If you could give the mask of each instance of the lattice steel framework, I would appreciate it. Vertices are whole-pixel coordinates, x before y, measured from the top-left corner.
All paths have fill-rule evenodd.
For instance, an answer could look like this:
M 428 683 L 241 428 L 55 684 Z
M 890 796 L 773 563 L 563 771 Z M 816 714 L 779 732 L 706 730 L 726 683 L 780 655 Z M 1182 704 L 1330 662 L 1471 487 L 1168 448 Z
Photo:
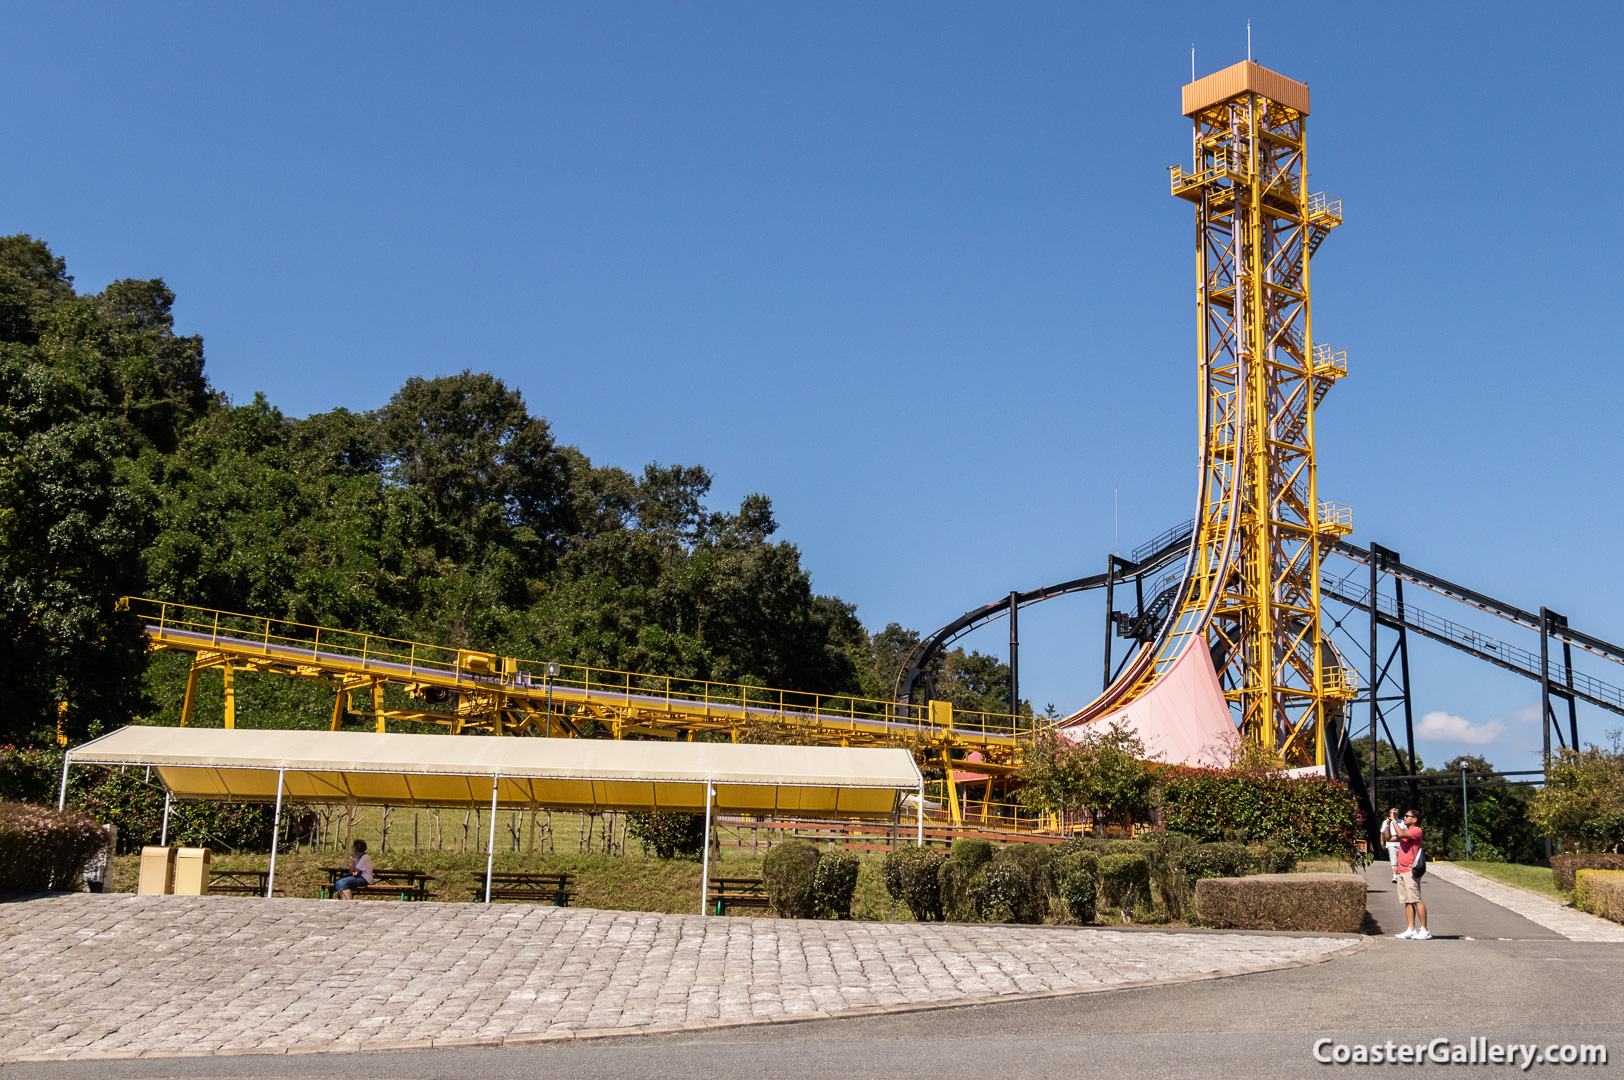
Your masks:
M 1346 355 L 1313 342 L 1310 259 L 1330 229 L 1341 222 L 1340 203 L 1307 191 L 1305 87 L 1299 109 L 1258 91 L 1254 78 L 1246 89 L 1194 111 L 1193 172 L 1172 168 L 1172 192 L 1194 203 L 1197 211 L 1198 335 L 1204 441 L 1202 495 L 1186 598 L 1173 635 L 1204 633 L 1246 740 L 1290 764 L 1325 765 L 1327 720 L 1343 708 L 1351 693 L 1350 677 L 1321 636 L 1320 564 L 1338 537 L 1351 531 L 1351 510 L 1319 501 L 1315 461 L 1315 407 L 1346 370 Z

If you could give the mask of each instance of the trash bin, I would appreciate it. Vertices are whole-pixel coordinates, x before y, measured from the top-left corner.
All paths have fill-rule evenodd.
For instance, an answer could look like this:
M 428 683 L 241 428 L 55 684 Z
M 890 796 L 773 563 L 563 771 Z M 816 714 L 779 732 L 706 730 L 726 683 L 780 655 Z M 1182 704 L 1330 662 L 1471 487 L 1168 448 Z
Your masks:
M 173 847 L 149 847 L 142 848 L 138 886 L 138 893 L 144 895 L 163 895 L 173 892 L 176 851 Z
M 178 895 L 207 895 L 210 875 L 209 870 L 211 855 L 210 849 L 183 847 L 178 850 L 175 861 L 174 884 L 173 892 Z
M 113 872 L 113 859 L 117 846 L 117 827 L 110 823 L 102 826 L 102 830 L 106 838 L 105 846 L 84 868 L 82 876 L 88 891 L 94 893 L 108 891 Z

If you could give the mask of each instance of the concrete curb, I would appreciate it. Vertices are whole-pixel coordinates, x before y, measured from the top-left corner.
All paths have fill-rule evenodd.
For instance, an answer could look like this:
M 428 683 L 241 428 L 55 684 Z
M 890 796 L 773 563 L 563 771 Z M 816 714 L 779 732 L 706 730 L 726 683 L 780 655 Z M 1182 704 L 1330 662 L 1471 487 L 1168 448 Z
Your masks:
M 1371 947 L 1373 939 L 1365 935 L 1337 934 L 1307 934 L 1298 932 L 1166 930 L 1162 933 L 1240 933 L 1283 937 L 1327 937 L 1346 940 L 1347 945 L 1312 958 L 1259 966 L 1148 980 L 928 1002 L 914 1002 L 731 1019 L 720 1019 L 611 1028 L 592 1028 L 514 1033 L 503 1036 L 441 1038 L 337 1044 L 326 1046 L 252 1047 L 186 1051 L 52 1051 L 13 1058 L 17 1062 L 114 1059 L 134 1057 L 151 1058 L 264 1055 L 353 1054 L 357 1049 L 368 1052 L 399 1052 L 446 1049 L 520 1047 L 700 1033 L 725 1029 L 865 1018 L 989 1006 L 1194 983 L 1306 967 L 1349 956 Z M 1091 927 L 1086 929 L 1140 929 Z

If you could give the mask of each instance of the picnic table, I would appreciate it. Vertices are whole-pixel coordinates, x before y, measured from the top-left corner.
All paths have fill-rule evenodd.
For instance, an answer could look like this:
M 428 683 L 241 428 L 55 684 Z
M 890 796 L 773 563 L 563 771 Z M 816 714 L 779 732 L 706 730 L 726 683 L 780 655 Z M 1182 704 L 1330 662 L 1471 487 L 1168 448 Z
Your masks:
M 352 890 L 352 895 L 356 897 L 391 897 L 405 901 L 414 900 L 419 901 L 428 900 L 428 885 L 434 878 L 424 872 L 412 869 L 391 868 L 374 870 L 374 882 L 370 885 Z M 327 899 L 334 895 L 333 884 L 340 878 L 352 874 L 352 868 L 348 866 L 325 866 L 318 868 L 333 879 L 322 884 L 319 895 L 321 899 Z
M 570 873 L 493 872 L 490 876 L 490 900 L 516 900 L 538 902 L 549 901 L 556 907 L 567 907 L 576 894 L 574 886 L 577 875 Z M 486 881 L 483 875 L 471 891 L 475 900 L 484 900 L 486 893 Z
M 772 906 L 762 878 L 730 877 L 710 877 L 707 893 L 707 907 L 717 915 L 725 915 L 727 906 L 765 908 Z
M 232 871 L 214 870 L 210 878 L 208 889 L 209 894 L 225 894 L 266 896 L 270 872 L 264 870 L 236 870 Z

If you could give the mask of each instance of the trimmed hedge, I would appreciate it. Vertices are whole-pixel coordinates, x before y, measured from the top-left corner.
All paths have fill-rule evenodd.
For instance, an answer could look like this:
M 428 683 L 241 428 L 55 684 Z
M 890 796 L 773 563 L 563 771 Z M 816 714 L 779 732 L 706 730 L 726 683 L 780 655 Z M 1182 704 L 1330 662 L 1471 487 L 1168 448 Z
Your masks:
M 1144 855 L 1124 853 L 1103 856 L 1099 861 L 1101 906 L 1129 911 L 1150 900 L 1150 884 L 1149 861 Z
M 815 885 L 821 857 L 816 845 L 802 840 L 791 840 L 770 850 L 763 859 L 762 876 L 772 908 L 779 917 L 808 919 L 816 916 Z
M 841 919 L 850 919 L 853 898 L 861 866 L 861 860 L 856 854 L 838 849 L 831 849 L 821 854 L 815 872 L 813 894 L 814 905 L 819 915 Z
M 1181 766 L 1164 769 L 1161 775 L 1163 825 L 1169 830 L 1209 842 L 1225 840 L 1238 833 L 1247 843 L 1279 842 L 1301 858 L 1323 854 L 1344 855 L 1353 850 L 1361 829 L 1362 812 L 1346 784 L 1322 778 L 1289 778 L 1278 774 L 1241 769 L 1209 770 Z
M 1054 859 L 1052 866 L 1052 873 L 1068 915 L 1073 919 L 1084 924 L 1094 921 L 1097 914 L 1099 856 L 1092 851 L 1079 851 Z
M 1363 924 L 1367 884 L 1362 877 L 1352 874 L 1293 873 L 1289 874 L 1205 878 L 1196 883 L 1195 900 L 1197 915 L 1204 925 L 1220 928 L 1351 933 L 1359 932 Z
M 1201 843 L 1175 855 L 1175 866 L 1193 881 L 1217 877 L 1243 877 L 1253 869 L 1253 857 L 1244 845 L 1225 842 Z
M 1624 870 L 1614 870 L 1582 868 L 1576 873 L 1575 906 L 1590 914 L 1617 922 L 1624 922 Z
M 882 865 L 882 877 L 887 893 L 893 901 L 906 906 L 918 921 L 940 920 L 944 917 L 939 880 L 940 870 L 946 856 L 938 850 L 921 847 L 902 847 L 887 855 Z
M 81 875 L 86 865 L 106 846 L 107 836 L 94 819 L 70 810 L 59 812 L 51 808 L 21 803 L 0 803 L 0 894 L 46 890 L 77 891 L 81 885 Z
M 1576 872 L 1581 869 L 1624 870 L 1624 854 L 1595 853 L 1591 854 L 1557 854 L 1550 859 L 1554 885 L 1559 891 L 1571 893 L 1576 890 Z
M 945 918 L 954 921 L 970 921 L 976 917 L 975 904 L 973 894 L 977 875 L 994 859 L 997 849 L 988 841 L 976 838 L 961 838 L 953 842 L 947 858 L 942 864 L 939 871 L 940 900 Z
M 1054 854 L 1051 846 L 1035 844 L 1013 844 L 998 851 L 993 860 L 978 873 L 972 886 L 972 898 L 975 909 L 981 920 L 1039 924 L 1049 910 L 1051 898 L 1058 899 L 1051 870 Z

